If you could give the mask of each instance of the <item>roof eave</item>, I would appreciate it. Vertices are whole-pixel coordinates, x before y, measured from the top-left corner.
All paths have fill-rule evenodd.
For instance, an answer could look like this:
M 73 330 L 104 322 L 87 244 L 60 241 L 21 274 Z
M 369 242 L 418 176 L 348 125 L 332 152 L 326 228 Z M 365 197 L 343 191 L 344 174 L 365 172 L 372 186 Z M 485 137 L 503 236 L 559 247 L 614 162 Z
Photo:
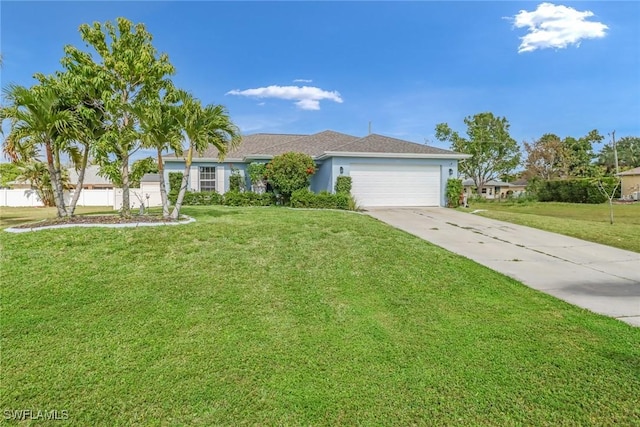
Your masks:
M 242 158 L 225 158 L 221 160 L 217 157 L 194 157 L 193 162 L 197 161 L 200 162 L 226 163 L 242 162 L 245 160 Z M 166 162 L 185 162 L 185 158 L 175 157 L 170 157 L 168 158 L 166 157 L 162 159 Z
M 243 161 L 260 160 L 269 160 L 273 159 L 274 155 L 258 154 L 250 154 L 252 155 L 248 155 L 243 158 Z
M 446 153 L 401 153 L 373 152 L 345 152 L 327 151 L 316 157 L 316 160 L 321 160 L 330 157 L 358 157 L 381 158 L 395 158 L 418 159 L 448 159 L 461 160 L 471 158 L 472 156 L 467 154 L 453 153 L 450 154 Z

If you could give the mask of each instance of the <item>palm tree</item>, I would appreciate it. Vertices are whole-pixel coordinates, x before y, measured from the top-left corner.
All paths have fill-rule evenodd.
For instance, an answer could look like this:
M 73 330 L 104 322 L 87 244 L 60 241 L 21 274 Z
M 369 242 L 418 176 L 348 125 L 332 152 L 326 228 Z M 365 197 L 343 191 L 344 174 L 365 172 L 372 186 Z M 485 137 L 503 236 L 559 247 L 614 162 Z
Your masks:
M 186 92 L 178 91 L 177 98 L 181 101 L 176 115 L 183 137 L 186 141 L 187 146 L 185 158 L 185 167 L 180 190 L 171 217 L 177 220 L 180 211 L 189 180 L 189 175 L 194 153 L 201 153 L 211 145 L 218 149 L 220 161 L 224 158 L 229 151 L 236 147 L 240 141 L 239 129 L 232 122 L 225 108 L 220 105 L 208 105 L 203 108 L 201 102 Z M 178 150 L 175 154 L 183 154 L 182 150 Z
M 8 157 L 14 161 L 20 160 L 27 161 L 36 158 L 40 155 L 39 148 L 44 149 L 47 170 L 49 174 L 53 191 L 53 196 L 58 216 L 62 217 L 67 215 L 64 199 L 64 189 L 62 181 L 62 168 L 60 158 L 61 152 L 65 147 L 73 158 L 77 153 L 65 143 L 78 130 L 78 121 L 76 115 L 68 109 L 60 108 L 59 98 L 54 87 L 44 84 L 28 88 L 17 85 L 10 85 L 4 92 L 9 105 L 5 107 L 0 107 L 0 120 L 10 119 L 10 131 L 4 142 L 4 150 Z
M 169 203 L 164 173 L 164 164 L 162 156 L 163 151 L 167 150 L 180 151 L 182 138 L 178 122 L 176 117 L 177 109 L 166 97 L 142 106 L 136 110 L 136 116 L 138 117 L 140 126 L 140 139 L 144 148 L 155 148 L 157 152 L 157 165 L 160 182 L 160 191 L 161 195 L 163 218 L 169 218 Z
M 46 207 L 50 207 L 55 206 L 54 197 L 54 193 L 50 177 L 45 163 L 37 159 L 32 159 L 26 162 L 22 162 L 18 164 L 20 175 L 15 179 L 18 180 L 28 182 L 35 191 L 39 198 Z M 70 186 L 68 173 L 65 170 L 62 174 L 62 182 L 63 188 L 68 189 Z

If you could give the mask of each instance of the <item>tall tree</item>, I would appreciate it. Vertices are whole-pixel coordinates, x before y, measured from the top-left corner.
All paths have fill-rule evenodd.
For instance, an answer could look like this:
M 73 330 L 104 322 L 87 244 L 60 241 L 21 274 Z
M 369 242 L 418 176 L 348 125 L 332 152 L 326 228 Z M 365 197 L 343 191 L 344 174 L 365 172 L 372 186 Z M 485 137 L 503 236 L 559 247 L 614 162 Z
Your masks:
M 528 179 L 537 178 L 541 178 L 545 180 L 568 177 L 570 170 L 570 152 L 568 148 L 560 138 L 554 134 L 544 134 L 542 137 L 532 143 L 523 142 L 526 154 L 524 176 Z
M 123 196 L 122 214 L 130 217 L 130 168 L 129 164 L 131 157 L 140 147 L 138 120 L 133 112 L 139 104 L 144 104 L 150 99 L 156 99 L 159 94 L 171 86 L 169 78 L 174 72 L 174 68 L 170 63 L 167 54 L 158 55 L 152 43 L 152 36 L 141 23 L 135 24 L 121 16 L 114 22 L 84 24 L 80 26 L 81 38 L 99 55 L 95 61 L 92 54 L 72 46 L 66 46 L 62 64 L 79 81 L 90 81 L 100 94 L 100 104 L 104 112 L 105 134 L 100 139 L 95 151 L 95 159 L 107 175 L 118 173 L 122 182 Z
M 163 152 L 167 150 L 177 151 L 181 151 L 182 136 L 176 114 L 178 113 L 177 108 L 166 96 L 152 101 L 144 105 L 140 106 L 136 113 L 140 121 L 140 136 L 142 143 L 145 148 L 152 148 L 156 149 L 156 165 L 160 180 L 160 189 L 163 215 L 164 219 L 169 217 L 169 203 L 166 184 L 164 174 L 164 167 Z
M 592 177 L 597 175 L 597 169 L 593 163 L 595 156 L 592 145 L 600 142 L 605 138 L 596 130 L 592 130 L 586 135 L 577 139 L 573 137 L 566 137 L 563 141 L 569 153 L 570 158 L 569 173 L 571 177 Z
M 504 174 L 508 174 L 516 168 L 520 162 L 520 156 L 518 144 L 509 134 L 509 124 L 506 118 L 494 116 L 492 112 L 485 112 L 464 118 L 467 129 L 468 138 L 461 137 L 457 132 L 452 130 L 447 123 L 441 123 L 436 126 L 436 138 L 441 141 L 449 141 L 453 150 L 472 155 L 472 157 L 461 162 L 459 167 L 463 174 L 474 181 L 475 185 L 480 193 L 487 182 Z
M 68 150 L 68 154 L 75 158 L 76 153 L 67 142 L 71 139 L 75 138 L 79 125 L 77 117 L 73 112 L 61 105 L 59 95 L 55 86 L 45 82 L 30 88 L 11 84 L 5 91 L 5 96 L 9 103 L 6 107 L 0 107 L 0 120 L 10 119 L 10 131 L 5 139 L 3 149 L 6 155 L 14 162 L 26 162 L 36 159 L 40 156 L 39 150 L 43 149 L 46 164 L 53 193 L 53 197 L 59 218 L 68 215 L 65 207 L 61 157 L 62 150 Z
M 616 143 L 616 147 L 618 158 L 618 163 L 621 171 L 638 167 L 640 167 L 640 137 L 625 136 L 619 139 Z M 597 164 L 606 168 L 607 174 L 615 173 L 615 157 L 614 155 L 613 140 L 607 144 L 603 146 L 597 158 Z
M 58 139 L 59 145 L 58 150 L 68 154 L 73 166 L 78 173 L 73 195 L 66 208 L 67 216 L 73 216 L 83 187 L 85 173 L 91 151 L 95 150 L 98 142 L 104 134 L 105 129 L 103 125 L 104 116 L 103 109 L 99 100 L 99 96 L 91 82 L 79 80 L 67 72 L 58 72 L 53 76 L 45 76 L 39 73 L 35 76 L 41 83 L 55 87 L 58 98 L 59 109 L 68 111 L 75 115 L 76 121 L 76 126 L 73 133 L 68 134 L 66 138 Z
M 230 150 L 238 145 L 240 141 L 239 129 L 233 124 L 225 108 L 220 105 L 209 105 L 202 107 L 201 102 L 189 94 L 180 90 L 177 95 L 180 105 L 176 116 L 178 120 L 180 130 L 185 140 L 186 150 L 183 146 L 176 154 L 184 154 L 185 166 L 181 186 L 171 217 L 177 220 L 189 181 L 190 170 L 194 154 L 201 153 L 211 145 L 218 149 L 220 159 L 222 160 Z

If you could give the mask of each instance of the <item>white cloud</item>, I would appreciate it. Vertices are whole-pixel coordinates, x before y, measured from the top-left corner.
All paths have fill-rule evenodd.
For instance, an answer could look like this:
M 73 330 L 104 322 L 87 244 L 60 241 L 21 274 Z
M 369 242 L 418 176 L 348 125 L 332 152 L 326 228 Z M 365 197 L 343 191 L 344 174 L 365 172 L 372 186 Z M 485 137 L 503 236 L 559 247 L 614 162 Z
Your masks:
M 600 22 L 588 21 L 586 19 L 595 15 L 590 11 L 579 11 L 570 7 L 548 3 L 540 3 L 535 11 L 530 12 L 522 10 L 512 18 L 515 28 L 528 28 L 529 33 L 522 37 L 518 52 L 530 52 L 538 49 L 553 48 L 564 48 L 573 44 L 579 46 L 582 39 L 601 38 L 606 35 L 607 26 Z
M 226 95 L 234 95 L 261 98 L 275 98 L 289 100 L 294 100 L 296 105 L 301 109 L 306 110 L 320 110 L 319 101 L 327 99 L 339 103 L 343 101 L 338 91 L 326 91 L 316 87 L 306 86 L 284 86 L 270 85 L 272 86 L 242 90 L 230 90 Z
M 313 81 L 310 79 L 294 79 L 293 82 L 296 83 L 298 82 L 303 83 L 310 83 Z

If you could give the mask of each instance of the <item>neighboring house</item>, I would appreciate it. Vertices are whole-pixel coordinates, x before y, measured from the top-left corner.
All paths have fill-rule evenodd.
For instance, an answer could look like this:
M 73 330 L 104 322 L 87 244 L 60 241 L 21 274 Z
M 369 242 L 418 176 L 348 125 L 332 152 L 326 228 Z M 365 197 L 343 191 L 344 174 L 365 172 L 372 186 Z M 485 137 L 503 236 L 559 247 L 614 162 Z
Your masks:
M 640 200 L 640 167 L 638 167 L 633 169 L 616 174 L 621 178 L 621 198 L 626 199 Z
M 491 180 L 486 182 L 479 195 L 487 199 L 495 199 L 506 198 L 512 196 L 516 196 L 523 192 L 526 186 L 521 183 L 517 184 L 518 185 L 495 180 Z M 472 179 L 467 179 L 463 181 L 464 193 L 468 195 L 474 194 L 476 190 L 476 185 Z
M 520 196 L 518 195 L 523 194 L 526 192 L 526 188 L 528 184 L 528 180 L 524 179 L 519 179 L 510 183 L 509 191 L 512 191 L 511 195 L 516 196 Z M 507 195 L 509 195 L 508 191 Z
M 219 162 L 216 148 L 210 148 L 202 156 L 194 157 L 190 172 L 189 188 L 193 191 L 215 191 L 223 193 L 229 190 L 229 176 L 233 168 L 246 178 L 247 189 L 250 184 L 246 173 L 247 165 L 253 162 L 267 162 L 275 156 L 288 152 L 300 152 L 310 155 L 317 165 L 317 172 L 312 176 L 311 190 L 316 192 L 325 191 L 333 192 L 337 177 L 341 175 L 352 176 L 352 193 L 360 206 L 446 206 L 445 189 L 447 178 L 457 176 L 458 161 L 470 157 L 464 154 L 374 134 L 362 138 L 331 131 L 325 131 L 311 135 L 275 134 L 257 134 L 244 136 L 239 147 L 227 155 L 224 161 Z M 170 172 L 184 172 L 184 158 L 165 156 L 166 181 Z
M 86 167 L 82 189 L 113 189 L 114 185 L 109 178 L 105 177 L 99 175 L 99 166 L 95 165 L 90 165 Z M 78 172 L 73 167 L 68 169 L 70 184 L 74 189 L 78 181 Z

